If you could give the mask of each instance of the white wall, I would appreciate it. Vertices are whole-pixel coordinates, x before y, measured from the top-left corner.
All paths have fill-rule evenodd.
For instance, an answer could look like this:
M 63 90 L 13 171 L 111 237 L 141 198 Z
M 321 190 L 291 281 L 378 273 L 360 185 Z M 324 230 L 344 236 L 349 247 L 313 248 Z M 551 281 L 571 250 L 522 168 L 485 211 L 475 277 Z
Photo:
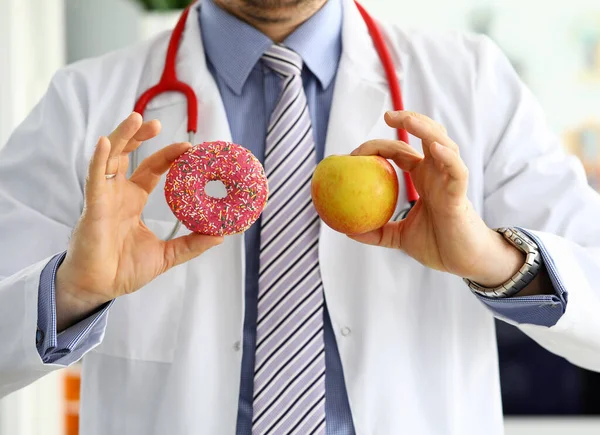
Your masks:
M 0 17 L 0 147 L 5 143 L 11 131 L 21 121 L 43 94 L 54 71 L 65 63 L 65 44 L 63 0 L 1 0 Z
M 67 51 L 67 61 L 70 62 L 83 58 L 98 55 L 138 40 L 139 28 L 140 9 L 134 0 L 65 0 L 66 31 L 68 36 Z

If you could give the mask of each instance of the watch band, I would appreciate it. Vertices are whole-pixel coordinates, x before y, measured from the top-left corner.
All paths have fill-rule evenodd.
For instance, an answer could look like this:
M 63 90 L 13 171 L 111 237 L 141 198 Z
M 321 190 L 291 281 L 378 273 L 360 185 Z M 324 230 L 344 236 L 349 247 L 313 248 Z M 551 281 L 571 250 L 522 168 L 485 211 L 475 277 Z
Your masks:
M 503 228 L 495 229 L 502 235 L 515 247 L 526 254 L 526 258 L 525 263 L 513 277 L 498 287 L 490 288 L 482 286 L 468 279 L 464 278 L 464 280 L 472 291 L 483 296 L 490 298 L 502 298 L 511 297 L 515 295 L 532 282 L 537 275 L 541 267 L 542 259 L 537 245 L 525 234 L 521 231 L 515 228 Z

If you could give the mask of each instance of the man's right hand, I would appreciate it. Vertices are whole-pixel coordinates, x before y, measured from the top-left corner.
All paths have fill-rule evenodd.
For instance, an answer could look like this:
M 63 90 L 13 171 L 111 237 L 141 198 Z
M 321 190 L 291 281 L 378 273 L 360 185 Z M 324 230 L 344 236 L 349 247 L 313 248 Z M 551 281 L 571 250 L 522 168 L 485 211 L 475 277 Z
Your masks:
M 194 258 L 223 241 L 222 237 L 191 234 L 168 241 L 161 240 L 143 224 L 141 215 L 149 195 L 175 159 L 191 147 L 190 143 L 178 143 L 167 146 L 145 159 L 128 180 L 127 173 L 129 161 L 128 155 L 145 141 L 158 135 L 160 128 L 158 121 L 143 122 L 139 114 L 133 113 L 107 137 L 100 137 L 90 163 L 85 192 L 85 205 L 69 244 L 66 257 L 57 272 L 56 289 L 57 332 L 63 330 L 89 315 L 102 305 L 113 299 L 136 291 L 170 268 Z M 116 174 L 115 178 L 106 178 L 111 174 Z

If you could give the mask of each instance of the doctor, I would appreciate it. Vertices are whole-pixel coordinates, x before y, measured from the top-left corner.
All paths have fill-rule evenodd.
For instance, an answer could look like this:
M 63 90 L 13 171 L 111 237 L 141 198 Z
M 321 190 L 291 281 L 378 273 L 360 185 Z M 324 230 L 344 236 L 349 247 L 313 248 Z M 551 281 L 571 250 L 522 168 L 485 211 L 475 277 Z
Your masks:
M 283 178 L 265 163 L 271 186 L 270 206 L 282 209 L 270 260 L 263 245 L 268 223 L 258 222 L 244 234 L 222 238 L 193 235 L 181 229 L 176 239 L 163 243 L 174 222 L 161 190 L 170 163 L 186 149 L 186 101 L 179 93 L 164 94 L 150 103 L 144 117 L 131 112 L 137 98 L 160 78 L 169 33 L 141 44 L 58 70 L 44 98 L 16 131 L 0 154 L 0 397 L 83 357 L 81 431 L 83 435 L 214 434 L 501 434 L 503 429 L 493 317 L 513 323 L 545 348 L 586 369 L 600 370 L 600 197 L 588 187 L 580 163 L 565 155 L 529 91 L 523 86 L 500 51 L 485 38 L 452 34 L 408 33 L 392 25 L 380 24 L 400 77 L 407 112 L 390 112 L 390 93 L 371 38 L 352 0 L 204 0 L 192 7 L 177 58 L 176 71 L 199 95 L 198 142 L 221 139 L 243 144 L 265 162 L 265 152 L 276 147 L 309 156 L 304 160 L 290 158 Z M 379 230 L 351 238 L 319 225 L 306 186 L 315 163 L 325 155 L 351 153 L 363 155 L 380 154 L 411 174 L 421 198 L 405 220 L 388 224 Z M 288 133 L 302 124 L 309 141 L 287 133 L 277 142 L 267 133 L 275 128 Z M 395 127 L 409 130 L 411 147 L 395 140 Z M 139 146 L 140 166 L 129 166 L 129 154 Z M 287 74 L 276 73 L 273 59 L 287 66 Z M 404 193 L 400 194 L 398 210 L 407 206 Z

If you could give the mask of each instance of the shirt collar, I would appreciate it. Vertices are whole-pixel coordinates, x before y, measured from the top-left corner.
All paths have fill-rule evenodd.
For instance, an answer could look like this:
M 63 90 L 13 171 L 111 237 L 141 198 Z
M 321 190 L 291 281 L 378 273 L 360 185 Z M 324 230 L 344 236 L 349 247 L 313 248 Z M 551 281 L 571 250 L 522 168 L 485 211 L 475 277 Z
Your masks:
M 207 59 L 232 90 L 239 95 L 250 73 L 263 54 L 274 43 L 268 37 L 253 27 L 230 14 L 214 4 L 213 0 L 202 0 L 200 8 L 199 18 L 202 37 Z M 327 88 L 335 76 L 341 52 L 342 5 L 340 0 L 328 0 L 320 10 L 295 30 L 283 43 L 301 56 L 306 66 L 316 77 L 323 88 Z

